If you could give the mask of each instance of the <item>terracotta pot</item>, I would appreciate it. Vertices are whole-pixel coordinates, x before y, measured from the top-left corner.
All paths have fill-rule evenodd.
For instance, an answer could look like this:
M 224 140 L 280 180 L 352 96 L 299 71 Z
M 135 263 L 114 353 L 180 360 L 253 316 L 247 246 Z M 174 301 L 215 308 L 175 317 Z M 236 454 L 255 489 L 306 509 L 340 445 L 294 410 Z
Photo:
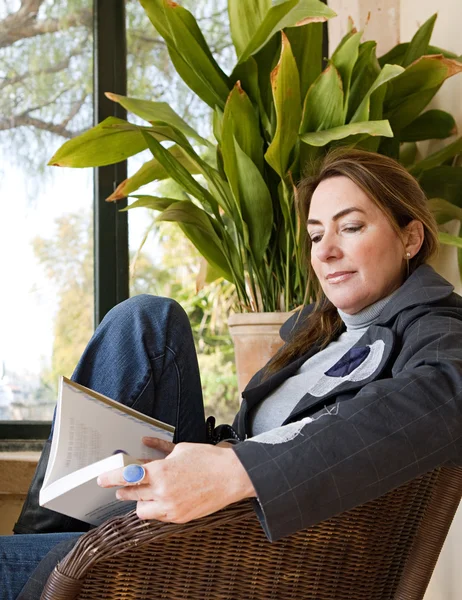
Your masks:
M 279 330 L 282 324 L 290 317 L 291 313 L 283 312 L 266 313 L 252 313 L 232 314 L 228 320 L 229 330 L 234 344 L 239 393 L 243 390 L 254 374 L 265 365 L 281 346 L 283 342 L 279 335 Z

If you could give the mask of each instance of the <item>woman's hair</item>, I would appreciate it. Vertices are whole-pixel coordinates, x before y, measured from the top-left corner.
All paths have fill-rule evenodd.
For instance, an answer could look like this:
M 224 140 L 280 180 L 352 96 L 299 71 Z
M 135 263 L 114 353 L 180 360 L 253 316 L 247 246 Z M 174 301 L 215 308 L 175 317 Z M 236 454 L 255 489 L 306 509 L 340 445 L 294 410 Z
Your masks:
M 425 195 L 418 183 L 403 166 L 391 158 L 371 152 L 353 149 L 344 149 L 340 148 L 329 152 L 316 164 L 311 168 L 310 175 L 303 178 L 298 186 L 298 202 L 302 222 L 306 223 L 312 196 L 318 185 L 323 181 L 332 177 L 345 176 L 355 183 L 382 211 L 388 219 L 392 227 L 403 240 L 403 257 L 405 248 L 402 230 L 413 220 L 419 220 L 424 226 L 424 240 L 418 253 L 408 261 L 407 275 L 411 274 L 417 267 L 429 260 L 439 247 L 437 225 L 433 216 L 428 207 Z M 342 326 L 342 322 L 335 307 L 324 294 L 310 263 L 308 265 L 309 277 L 314 293 L 310 300 L 314 302 L 314 308 L 310 314 L 303 322 L 294 336 L 275 356 L 268 365 L 265 376 L 277 371 L 293 359 L 303 354 L 316 341 L 321 349 L 335 338 Z

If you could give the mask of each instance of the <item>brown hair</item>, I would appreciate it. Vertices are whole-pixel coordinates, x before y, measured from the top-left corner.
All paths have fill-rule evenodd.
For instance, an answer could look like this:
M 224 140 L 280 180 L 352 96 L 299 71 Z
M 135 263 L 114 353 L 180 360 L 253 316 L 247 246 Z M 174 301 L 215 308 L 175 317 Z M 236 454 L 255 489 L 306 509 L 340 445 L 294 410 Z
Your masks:
M 376 153 L 353 149 L 340 148 L 330 151 L 316 164 L 311 168 L 310 175 L 303 178 L 298 186 L 298 201 L 302 222 L 306 222 L 313 193 L 321 182 L 331 177 L 346 176 L 365 192 L 368 197 L 381 209 L 398 235 L 402 238 L 402 230 L 413 220 L 419 220 L 424 226 L 424 241 L 418 253 L 408 261 L 407 275 L 411 274 L 417 267 L 429 260 L 439 247 L 437 225 L 433 216 L 428 207 L 425 195 L 418 183 L 399 163 L 388 157 Z M 335 338 L 341 329 L 342 323 L 336 308 L 324 294 L 318 282 L 311 265 L 308 260 L 309 280 L 313 288 L 314 308 L 293 337 L 273 358 L 268 365 L 266 376 L 271 374 L 305 352 L 316 342 L 322 349 Z

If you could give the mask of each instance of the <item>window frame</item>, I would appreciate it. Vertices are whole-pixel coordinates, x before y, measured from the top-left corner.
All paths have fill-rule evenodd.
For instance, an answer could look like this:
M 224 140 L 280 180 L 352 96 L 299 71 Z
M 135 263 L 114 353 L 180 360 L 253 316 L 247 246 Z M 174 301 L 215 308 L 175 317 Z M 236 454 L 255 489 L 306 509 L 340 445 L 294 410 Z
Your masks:
M 112 307 L 129 297 L 129 259 L 128 218 L 126 213 L 119 210 L 127 205 L 126 199 L 115 203 L 109 203 L 105 200 L 127 176 L 127 161 L 118 164 L 95 168 L 93 189 L 94 239 L 94 322 L 96 327 Z M 119 103 L 112 102 L 104 96 L 104 92 L 109 91 L 126 96 L 127 83 L 126 66 L 126 41 L 125 0 L 93 0 L 93 112 L 95 125 L 110 116 L 126 119 L 126 112 Z M 51 421 L 0 420 L 0 440 L 43 440 L 48 438 L 51 427 Z

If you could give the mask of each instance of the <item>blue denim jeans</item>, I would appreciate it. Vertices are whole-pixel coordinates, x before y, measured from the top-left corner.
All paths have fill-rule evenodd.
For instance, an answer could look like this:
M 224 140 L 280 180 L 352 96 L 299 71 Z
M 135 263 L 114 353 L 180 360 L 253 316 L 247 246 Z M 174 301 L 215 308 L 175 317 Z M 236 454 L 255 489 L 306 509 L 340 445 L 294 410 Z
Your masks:
M 0 537 L 0 599 L 5 600 L 13 600 L 19 597 L 32 599 L 39 598 L 48 577 L 54 567 L 71 549 L 75 540 L 82 534 L 76 533 L 49 533 L 47 534 L 31 534 Z M 35 573 L 40 563 L 39 573 Z M 29 589 L 24 589 L 24 584 Z
M 146 295 L 141 295 L 120 303 L 109 312 L 98 327 L 83 354 L 72 377 L 77 382 L 110 397 L 143 413 L 175 426 L 175 441 L 206 442 L 205 419 L 199 371 L 190 324 L 184 310 L 174 300 Z M 70 542 L 70 532 L 88 531 L 89 525 L 38 506 L 38 497 L 47 465 L 52 434 L 46 443 L 19 519 L 14 528 L 16 534 L 41 534 L 0 537 L 0 582 L 3 593 L 2 600 L 15 598 L 40 561 L 60 542 Z M 44 585 L 45 570 L 42 574 L 35 572 L 30 582 L 30 591 L 20 598 L 35 598 L 34 594 Z

